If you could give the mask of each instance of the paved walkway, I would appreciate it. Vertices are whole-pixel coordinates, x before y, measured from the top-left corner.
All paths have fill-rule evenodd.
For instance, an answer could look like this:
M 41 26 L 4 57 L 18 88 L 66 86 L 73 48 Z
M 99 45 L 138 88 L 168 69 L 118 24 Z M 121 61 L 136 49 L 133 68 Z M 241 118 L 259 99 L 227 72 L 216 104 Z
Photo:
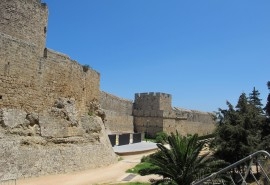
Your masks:
M 156 143 L 143 141 L 144 142 L 137 143 L 126 145 L 118 146 L 114 146 L 113 149 L 115 153 L 121 156 L 124 155 L 131 155 L 143 153 L 147 152 L 154 151 L 157 149 Z
M 52 175 L 38 177 L 25 179 L 21 179 L 17 181 L 17 185 L 94 185 L 107 183 L 106 184 L 128 181 L 133 182 L 139 181 L 140 182 L 148 182 L 150 178 L 154 178 L 157 177 L 152 175 L 150 176 L 141 176 L 137 175 L 135 176 L 125 172 L 126 170 L 131 168 L 138 164 L 143 156 L 148 155 L 157 149 L 156 144 L 149 142 L 141 142 L 143 143 L 138 143 L 114 147 L 114 151 L 119 153 L 119 154 L 123 155 L 123 159 L 114 164 L 100 168 L 87 170 L 73 173 Z M 133 155 L 127 155 L 131 153 Z

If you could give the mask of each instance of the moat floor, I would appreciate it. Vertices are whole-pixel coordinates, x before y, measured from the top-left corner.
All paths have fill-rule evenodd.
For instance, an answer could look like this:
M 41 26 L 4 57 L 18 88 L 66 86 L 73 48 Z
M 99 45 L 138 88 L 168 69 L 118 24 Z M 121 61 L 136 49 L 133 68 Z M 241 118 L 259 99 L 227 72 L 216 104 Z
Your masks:
M 144 142 L 140 144 L 123 145 L 125 146 L 113 148 L 114 150 L 119 152 L 119 153 L 123 154 L 122 159 L 115 164 L 101 168 L 88 170 L 84 171 L 71 173 L 69 174 L 51 175 L 34 178 L 25 179 L 21 179 L 17 181 L 17 185 L 90 185 L 116 183 L 124 182 L 130 174 L 125 172 L 126 170 L 131 168 L 138 164 L 143 156 L 148 155 L 153 152 L 155 148 L 153 143 L 148 142 Z M 148 182 L 150 179 L 156 177 L 152 175 L 150 176 L 146 176 L 142 177 L 138 175 L 134 176 L 128 182 Z M 142 149 L 149 152 L 141 153 Z M 144 148 L 139 149 L 137 148 L 141 146 Z M 131 153 L 135 155 L 127 155 Z

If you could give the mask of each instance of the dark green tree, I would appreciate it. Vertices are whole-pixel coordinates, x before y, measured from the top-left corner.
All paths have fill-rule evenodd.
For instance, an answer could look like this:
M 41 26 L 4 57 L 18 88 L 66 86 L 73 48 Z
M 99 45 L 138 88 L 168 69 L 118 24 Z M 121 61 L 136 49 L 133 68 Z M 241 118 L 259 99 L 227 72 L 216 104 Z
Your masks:
M 246 114 L 244 113 L 248 112 L 248 100 L 245 93 L 242 93 L 240 96 L 237 104 L 236 107 L 241 114 Z
M 202 174 L 207 175 L 218 170 L 223 163 L 214 159 L 213 157 L 208 156 L 208 153 L 200 155 L 200 153 L 205 143 L 198 141 L 198 135 L 193 135 L 185 137 L 179 135 L 178 133 L 174 134 L 172 133 L 168 138 L 169 147 L 167 147 L 162 144 L 157 144 L 159 150 L 157 153 L 150 155 L 147 161 L 152 165 L 152 167 L 143 169 L 138 172 L 142 175 L 156 174 L 164 177 L 161 179 L 151 179 L 152 184 L 167 184 L 190 185 L 194 181 L 198 179 Z
M 219 112 L 221 118 L 216 130 L 216 136 L 214 141 L 213 144 L 215 151 L 215 155 L 216 157 L 224 160 L 230 163 L 233 163 L 241 159 L 247 155 L 249 154 L 249 147 L 247 147 L 248 143 L 247 138 L 247 130 L 243 127 L 242 122 L 243 122 L 243 118 L 241 118 L 240 113 L 243 110 L 239 111 L 235 110 L 231 103 L 227 102 L 228 107 L 229 108 L 224 110 L 220 109 L 220 114 Z M 245 103 L 246 98 L 244 94 L 242 94 L 239 99 L 238 106 L 237 104 L 238 107 L 242 106 L 246 106 L 246 101 Z
M 212 146 L 215 147 L 215 156 L 228 162 L 233 163 L 260 149 L 262 119 L 262 115 L 260 110 L 261 106 L 260 99 L 258 98 L 259 92 L 254 88 L 252 93 L 253 95 L 247 98 L 245 93 L 242 93 L 239 98 L 236 106 L 234 109 L 233 105 L 228 102 L 227 101 L 228 109 L 222 110 L 221 108 L 219 111 L 219 123 L 216 130 L 216 136 Z
M 263 114 L 263 106 L 262 108 L 263 104 L 261 102 L 262 99 L 260 99 L 260 95 L 259 91 L 255 89 L 255 86 L 252 91 L 249 95 L 249 101 L 250 105 L 255 109 L 255 111 L 259 112 L 256 114 Z
M 266 105 L 264 109 L 266 113 L 266 118 L 263 125 L 262 126 L 262 137 L 261 148 L 263 148 L 263 149 L 268 151 L 269 153 L 270 151 L 270 93 L 269 93 L 267 98 L 267 102 Z M 270 81 L 268 81 L 267 84 L 268 89 L 270 90 Z
M 266 112 L 266 114 L 269 118 L 270 114 L 270 93 L 269 93 L 267 98 L 267 102 L 265 107 L 264 109 Z M 270 81 L 268 81 L 267 84 L 268 89 L 270 90 Z

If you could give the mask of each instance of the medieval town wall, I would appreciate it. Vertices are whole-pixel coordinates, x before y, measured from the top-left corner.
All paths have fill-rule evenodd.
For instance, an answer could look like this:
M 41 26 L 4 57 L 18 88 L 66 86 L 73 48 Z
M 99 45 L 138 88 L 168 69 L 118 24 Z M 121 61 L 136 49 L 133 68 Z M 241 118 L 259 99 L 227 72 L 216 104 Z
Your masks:
M 67 55 L 45 48 L 47 17 L 48 11 L 46 6 L 37 0 L 1 0 L 0 5 L 0 108 L 0 156 L 0 180 L 11 176 L 18 178 L 68 172 L 107 165 L 118 161 L 111 146 L 103 123 L 98 116 L 89 114 L 91 102 L 100 100 L 100 74 L 91 68 L 83 66 L 72 60 Z
M 109 133 L 132 133 L 134 132 L 133 123 L 133 117 L 132 113 L 133 107 L 133 102 L 130 100 L 123 99 L 114 95 L 107 93 L 102 91 L 100 101 L 101 107 L 104 111 L 106 116 L 105 120 L 105 125 L 108 130 Z
M 172 98 L 171 95 L 164 93 L 139 93 L 135 95 L 134 110 L 133 109 L 134 121 L 134 125 L 135 131 L 142 132 L 146 132 L 149 136 L 154 137 L 156 133 L 162 131 L 168 133 L 174 132 L 177 130 L 180 134 L 184 135 L 189 134 L 196 134 L 203 135 L 208 134 L 213 132 L 215 128 L 215 123 L 213 119 L 213 115 L 209 113 L 190 110 L 178 108 L 172 108 L 171 103 Z
M 153 137 L 155 137 L 155 134 L 163 131 L 163 123 L 164 119 L 161 117 L 153 117 L 149 116 L 145 117 L 135 116 L 134 119 L 134 128 L 135 132 L 144 133 L 148 136 Z
M 187 118 L 187 121 L 193 122 L 210 123 L 214 123 L 214 115 L 211 113 L 198 111 L 196 110 L 191 110 L 175 107 L 173 109 L 177 117 Z
M 99 100 L 100 94 L 99 88 L 100 74 L 90 68 L 86 71 L 84 71 L 82 66 L 75 61 L 71 60 L 68 56 L 47 49 L 45 57 L 39 57 L 37 53 L 37 48 L 32 44 L 2 33 L 0 33 L 0 44 L 1 48 L 0 53 L 0 80 L 1 84 L 0 89 L 0 105 L 5 107 L 16 108 L 31 112 L 41 112 L 50 108 L 58 98 L 62 97 L 76 99 L 78 108 L 80 114 L 87 112 L 87 103 L 95 99 Z
M 110 144 L 106 131 L 110 133 L 137 132 L 145 132 L 152 136 L 159 131 L 172 132 L 176 130 L 183 134 L 192 133 L 206 134 L 211 132 L 214 126 L 210 114 L 180 109 L 171 107 L 172 95 L 164 93 L 141 93 L 135 94 L 135 102 L 123 99 L 105 92 L 100 92 L 100 73 L 71 59 L 67 55 L 45 48 L 47 28 L 48 10 L 46 5 L 37 0 L 0 0 L 0 113 L 0 156 L 0 180 L 12 176 L 18 178 L 68 172 L 103 166 L 116 162 L 116 157 Z

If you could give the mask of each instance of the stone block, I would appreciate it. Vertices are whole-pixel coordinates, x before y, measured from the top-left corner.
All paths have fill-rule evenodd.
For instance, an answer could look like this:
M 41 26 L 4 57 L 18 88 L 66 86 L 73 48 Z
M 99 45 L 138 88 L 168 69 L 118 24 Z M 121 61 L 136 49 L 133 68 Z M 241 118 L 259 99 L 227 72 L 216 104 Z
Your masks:
M 10 128 L 12 129 L 21 126 L 19 125 L 24 125 L 25 121 L 26 123 L 26 118 L 27 114 L 26 112 L 18 109 L 10 109 L 2 108 L 4 109 L 0 109 L 0 124 L 3 126 L 1 127 Z

